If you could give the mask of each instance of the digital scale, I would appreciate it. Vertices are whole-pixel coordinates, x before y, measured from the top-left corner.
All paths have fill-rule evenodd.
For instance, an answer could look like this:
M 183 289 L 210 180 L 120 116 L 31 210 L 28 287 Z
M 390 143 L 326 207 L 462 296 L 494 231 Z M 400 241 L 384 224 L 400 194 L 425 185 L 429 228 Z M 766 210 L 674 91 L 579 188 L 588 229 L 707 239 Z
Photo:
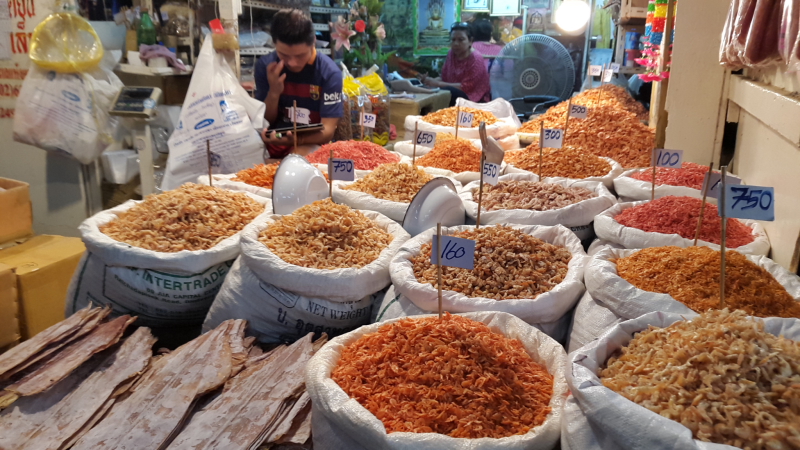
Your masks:
M 159 88 L 151 87 L 123 87 L 117 95 L 109 112 L 110 115 L 132 119 L 134 125 L 131 130 L 135 149 L 138 154 L 142 195 L 143 197 L 155 192 L 155 186 L 153 160 L 153 146 L 152 135 L 149 123 L 157 114 L 157 109 L 162 97 L 162 92 Z

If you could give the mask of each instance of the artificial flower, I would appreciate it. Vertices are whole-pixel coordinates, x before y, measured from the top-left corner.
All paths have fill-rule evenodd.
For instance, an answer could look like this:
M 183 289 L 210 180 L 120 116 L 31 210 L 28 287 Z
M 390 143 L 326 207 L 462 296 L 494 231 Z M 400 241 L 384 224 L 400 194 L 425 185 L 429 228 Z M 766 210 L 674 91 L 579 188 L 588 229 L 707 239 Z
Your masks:
M 366 29 L 366 23 L 362 20 L 357 20 L 355 23 L 355 28 L 356 32 L 363 33 Z
M 331 33 L 331 38 L 335 40 L 334 50 L 338 50 L 343 46 L 348 50 L 350 50 L 350 37 L 354 36 L 356 32 L 350 29 L 349 23 L 344 20 L 340 15 L 336 23 L 330 23 L 332 32 Z

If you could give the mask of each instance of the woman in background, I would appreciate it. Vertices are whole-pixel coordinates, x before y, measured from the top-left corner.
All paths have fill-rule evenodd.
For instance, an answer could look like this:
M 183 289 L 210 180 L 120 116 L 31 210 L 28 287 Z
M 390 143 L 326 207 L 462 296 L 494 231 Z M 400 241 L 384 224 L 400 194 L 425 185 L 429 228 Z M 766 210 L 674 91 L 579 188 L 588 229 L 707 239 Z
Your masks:
M 451 49 L 448 53 L 442 70 L 441 77 L 435 78 L 420 75 L 421 80 L 427 87 L 436 87 L 451 91 L 450 106 L 454 106 L 457 98 L 466 98 L 474 102 L 486 102 L 491 100 L 491 91 L 487 69 L 481 54 L 473 50 L 473 33 L 468 23 L 456 23 L 451 28 L 450 34 L 451 38 Z
M 486 58 L 486 56 L 497 56 L 502 50 L 504 46 L 492 42 L 493 27 L 490 21 L 485 19 L 481 19 L 473 23 L 474 37 L 474 41 L 472 45 L 473 49 L 484 57 L 484 63 L 488 71 L 490 69 L 493 58 Z

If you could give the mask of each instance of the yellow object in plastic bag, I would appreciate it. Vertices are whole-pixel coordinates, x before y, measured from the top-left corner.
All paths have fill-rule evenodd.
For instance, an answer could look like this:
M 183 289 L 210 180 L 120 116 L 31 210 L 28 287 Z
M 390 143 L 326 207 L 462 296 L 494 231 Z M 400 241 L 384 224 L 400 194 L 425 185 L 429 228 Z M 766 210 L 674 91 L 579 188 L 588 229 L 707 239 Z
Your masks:
M 370 94 L 377 95 L 377 94 L 388 95 L 389 92 L 380 76 L 374 72 L 369 75 L 357 78 L 356 80 L 365 86 Z
M 376 123 L 374 128 L 371 133 L 371 142 L 381 145 L 385 145 L 389 143 L 390 121 L 390 117 L 389 92 L 381 77 L 377 73 L 373 72 L 368 75 L 357 78 L 355 81 L 363 85 L 371 106 L 371 113 L 376 114 Z
M 61 12 L 52 14 L 45 18 L 33 31 L 29 56 L 33 62 L 43 69 L 64 73 L 87 72 L 97 67 L 104 55 L 103 47 L 99 37 L 89 22 L 76 14 L 69 12 Z

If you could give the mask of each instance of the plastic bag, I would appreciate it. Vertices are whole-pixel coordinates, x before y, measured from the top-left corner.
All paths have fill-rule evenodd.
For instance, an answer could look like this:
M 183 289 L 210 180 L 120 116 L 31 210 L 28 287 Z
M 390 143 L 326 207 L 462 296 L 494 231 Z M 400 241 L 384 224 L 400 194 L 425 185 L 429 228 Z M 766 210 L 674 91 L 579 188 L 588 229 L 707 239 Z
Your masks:
M 614 186 L 614 180 L 622 174 L 624 170 L 621 164 L 607 157 L 599 157 L 605 160 L 611 165 L 611 169 L 606 175 L 599 177 L 589 177 L 580 180 L 583 181 L 598 181 L 603 183 L 607 189 L 611 190 Z M 509 164 L 504 174 L 523 173 L 534 173 L 529 171 L 515 167 L 513 164 Z
M 350 397 L 331 379 L 330 374 L 337 365 L 344 348 L 365 334 L 374 332 L 386 322 L 369 325 L 334 339 L 318 351 L 306 367 L 306 388 L 312 400 L 312 432 L 315 450 L 385 450 L 389 449 L 416 450 L 495 450 L 552 449 L 558 442 L 562 420 L 561 411 L 567 392 L 564 376 L 565 351 L 557 342 L 511 315 L 500 312 L 477 312 L 463 315 L 468 318 L 485 323 L 493 331 L 521 342 L 527 352 L 536 362 L 545 366 L 554 379 L 553 394 L 550 404 L 552 410 L 543 423 L 525 434 L 496 439 L 490 438 L 475 439 L 455 438 L 440 434 L 402 432 L 387 434 L 383 423 L 359 403 Z
M 756 0 L 754 13 L 741 56 L 744 63 L 750 67 L 765 66 L 776 62 L 779 56 L 778 45 L 780 32 L 782 11 L 781 6 L 781 0 Z
M 629 249 L 638 249 L 673 245 L 684 248 L 692 246 L 694 239 L 687 239 L 677 234 L 668 234 L 653 232 L 647 232 L 636 228 L 624 226 L 613 219 L 625 209 L 645 204 L 649 201 L 640 201 L 629 203 L 619 203 L 595 217 L 594 226 L 597 237 L 622 246 Z M 755 239 L 751 243 L 732 249 L 744 254 L 767 255 L 770 249 L 770 242 L 762 225 L 754 220 L 739 220 L 750 228 Z M 698 245 L 706 246 L 718 250 L 721 246 L 698 239 Z
M 442 301 L 443 309 L 452 313 L 458 313 L 480 311 L 502 311 L 515 315 L 530 324 L 551 323 L 558 321 L 568 314 L 584 291 L 582 280 L 587 257 L 579 240 L 569 229 L 562 226 L 510 225 L 508 226 L 552 244 L 565 247 L 572 255 L 564 280 L 549 291 L 541 294 L 532 299 L 508 299 L 500 301 L 491 298 L 469 297 L 459 292 L 447 290 L 443 290 Z M 422 245 L 430 242 L 435 232 L 434 227 L 410 239 L 400 250 L 392 261 L 390 268 L 392 282 L 397 292 L 406 297 L 421 309 L 430 312 L 438 310 L 438 290 L 430 284 L 418 282 L 415 276 L 411 259 L 420 253 Z M 455 232 L 474 229 L 473 226 L 442 227 L 442 232 L 451 235 Z
M 118 119 L 107 114 L 116 96 L 124 85 L 111 69 L 115 63 L 109 55 L 100 67 L 87 73 L 60 73 L 44 70 L 34 64 L 29 68 L 17 100 L 13 126 L 14 140 L 74 158 L 83 164 L 90 164 L 114 141 L 118 126 Z
M 493 113 L 498 119 L 509 119 L 516 124 L 518 129 L 522 124 L 512 104 L 504 99 L 498 98 L 486 103 L 479 103 L 473 102 L 465 98 L 458 98 L 456 101 L 456 106 L 468 107 Z
M 410 236 L 399 224 L 376 212 L 364 211 L 364 215 L 393 236 L 392 242 L 383 250 L 375 261 L 361 268 L 349 268 L 332 270 L 307 268 L 287 263 L 257 239 L 259 234 L 281 216 L 273 215 L 264 222 L 251 224 L 242 231 L 241 257 L 233 266 L 209 311 L 203 326 L 204 330 L 211 330 L 227 319 L 246 319 L 252 331 L 261 342 L 274 343 L 293 341 L 312 331 L 319 333 L 327 332 L 330 336 L 347 332 L 369 322 L 372 299 L 390 284 L 389 267 L 391 259 Z
M 87 72 L 97 68 L 104 56 L 104 49 L 100 39 L 95 30 L 87 20 L 72 12 L 58 12 L 49 15 L 36 26 L 31 36 L 31 45 L 29 55 L 32 61 L 43 70 L 52 70 L 61 73 L 72 73 Z
M 563 411 L 561 446 L 563 450 L 616 450 L 620 449 L 637 450 L 734 450 L 736 447 L 693 440 L 691 431 L 681 424 L 658 414 L 625 398 L 603 385 L 597 374 L 605 365 L 609 357 L 632 340 L 634 334 L 644 330 L 651 326 L 662 328 L 687 318 L 682 315 L 658 312 L 648 314 L 616 325 L 598 339 L 569 355 L 566 376 L 571 394 L 568 398 Z M 763 320 L 767 332 L 794 340 L 800 340 L 800 320 L 793 319 L 768 318 Z
M 782 5 L 781 24 L 778 45 L 778 51 L 785 64 L 789 64 L 791 60 L 792 51 L 796 40 L 800 31 L 800 0 L 783 0 Z
M 264 161 L 264 144 L 259 133 L 267 124 L 264 118 L 265 104 L 250 97 L 222 55 L 213 51 L 211 39 L 207 39 L 202 46 L 181 113 L 179 124 L 168 141 L 170 152 L 161 190 L 173 189 L 186 182 L 193 182 L 200 175 L 208 172 L 207 142 L 210 142 L 212 171 L 219 173 L 234 173 Z
M 734 38 L 734 25 L 739 2 L 739 0 L 731 0 L 731 2 L 725 24 L 722 31 L 719 55 L 719 60 L 721 64 L 731 68 L 740 68 L 740 63 L 738 58 L 734 58 L 729 52 L 729 48 L 732 46 L 732 42 Z
M 376 122 L 375 126 L 371 131 L 371 141 L 380 145 L 385 145 L 389 142 L 390 120 L 390 110 L 389 93 L 383 81 L 377 73 L 374 72 L 370 74 L 356 79 L 360 84 L 364 86 L 364 91 L 371 105 L 371 113 L 376 114 Z

